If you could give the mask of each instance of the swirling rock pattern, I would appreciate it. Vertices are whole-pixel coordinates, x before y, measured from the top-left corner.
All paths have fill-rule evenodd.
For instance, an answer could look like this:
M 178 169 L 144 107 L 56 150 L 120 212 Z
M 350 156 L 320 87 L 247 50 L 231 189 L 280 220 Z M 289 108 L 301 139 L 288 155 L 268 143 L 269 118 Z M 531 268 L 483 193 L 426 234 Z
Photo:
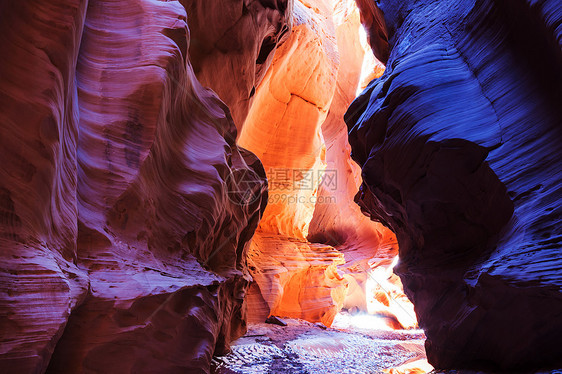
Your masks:
M 375 220 L 381 221 L 396 233 L 400 247 L 400 262 L 395 270 L 400 276 L 428 338 L 426 345 L 429 362 L 437 368 L 463 368 L 521 370 L 562 365 L 562 346 L 558 343 L 562 332 L 562 258 L 560 254 L 562 243 L 561 207 L 562 197 L 562 114 L 560 110 L 562 79 L 561 25 L 562 13 L 557 1 L 509 1 L 469 0 L 456 2 L 415 0 L 407 1 L 382 0 L 374 14 L 364 14 L 376 55 L 384 56 L 387 43 L 390 51 L 385 74 L 371 83 L 346 113 L 353 158 L 362 166 L 363 184 L 357 199 L 363 210 Z M 372 22 L 381 14 L 385 22 Z
M 342 309 L 347 290 L 347 282 L 338 271 L 338 265 L 343 265 L 345 261 L 343 254 L 330 246 L 298 240 L 293 238 L 266 234 L 258 231 L 252 243 L 248 259 L 248 263 L 256 289 L 250 291 L 248 298 L 249 310 L 249 321 L 264 321 L 266 316 L 271 315 L 303 319 L 313 322 L 323 322 L 327 327 L 331 325 L 337 313 Z M 256 299 L 261 296 L 267 306 L 261 310 L 256 310 L 261 304 Z
M 201 87 L 189 63 L 186 9 L 179 2 L 95 0 L 89 1 L 58 0 L 47 2 L 29 0 L 18 4 L 2 3 L 0 13 L 1 47 L 6 57 L 0 63 L 0 154 L 0 242 L 2 262 L 0 273 L 0 369 L 1 373 L 152 372 L 208 372 L 212 355 L 226 351 L 230 341 L 245 331 L 243 298 L 250 278 L 245 264 L 248 245 L 268 199 L 265 172 L 258 158 L 235 144 L 236 128 L 227 106 L 211 91 Z
M 269 202 L 250 250 L 249 261 L 253 280 L 248 296 L 249 322 L 262 322 L 270 314 L 322 322 L 329 326 L 340 308 L 368 310 L 366 289 L 372 265 L 389 265 L 397 252 L 393 232 L 363 216 L 353 198 L 361 181 L 359 167 L 351 160 L 346 126 L 341 117 L 355 96 L 361 72 L 364 50 L 359 39 L 359 12 L 353 1 L 302 1 L 295 2 L 291 35 L 277 50 L 271 66 L 257 90 L 254 101 L 240 134 L 239 143 L 257 155 L 264 164 L 269 183 Z
M 236 125 L 240 130 L 252 104 L 256 90 L 267 71 L 277 47 L 281 43 L 290 35 L 293 10 L 293 0 L 239 0 L 226 2 L 218 0 L 180 0 L 187 10 L 191 35 L 189 50 L 194 71 L 201 84 L 212 88 L 229 107 Z
M 374 280 L 370 271 L 375 267 L 389 265 L 397 254 L 396 240 L 393 233 L 381 224 L 371 221 L 361 212 L 359 206 L 352 201 L 362 181 L 360 168 L 350 157 L 351 150 L 347 137 L 347 128 L 343 119 L 343 115 L 355 97 L 360 79 L 362 68 L 374 72 L 373 65 L 364 63 L 366 55 L 359 33 L 360 24 L 359 11 L 353 2 L 340 1 L 335 4 L 333 15 L 337 48 L 339 59 L 339 66 L 334 95 L 326 119 L 322 124 L 321 131 L 325 147 L 325 165 L 324 178 L 318 186 L 318 196 L 312 219 L 309 226 L 307 240 L 332 245 L 345 256 L 345 264 L 337 267 L 347 282 L 348 287 L 343 305 L 344 309 L 369 312 L 368 303 L 376 298 L 374 294 L 368 291 L 368 283 Z M 379 308 L 386 309 L 389 305 L 379 304 Z
M 293 29 L 288 40 L 280 46 L 264 79 L 258 90 L 251 110 L 240 134 L 239 144 L 255 153 L 263 163 L 268 176 L 270 196 L 269 203 L 260 226 L 262 230 L 301 239 L 306 238 L 315 207 L 314 197 L 319 185 L 318 176 L 325 166 L 323 162 L 324 146 L 320 128 L 328 113 L 334 94 L 339 64 L 334 27 L 331 15 L 326 7 L 315 10 L 300 2 L 295 2 Z
M 76 266 L 77 214 L 76 210 L 78 110 L 74 67 L 77 59 L 85 13 L 85 1 L 57 1 L 46 3 L 38 1 L 28 1 L 21 3 L 2 3 L 0 11 L 0 43 L 4 57 L 0 63 L 0 206 L 0 357 L 0 371 L 8 373 L 43 372 L 56 343 L 62 332 L 71 309 L 83 300 L 88 287 L 85 272 Z
M 343 116 L 349 105 L 355 99 L 365 53 L 359 38 L 359 12 L 352 2 L 340 1 L 333 14 L 336 42 L 339 60 L 339 66 L 334 93 L 327 116 L 320 127 L 325 149 L 324 161 L 325 165 L 324 179 L 318 185 L 318 200 L 308 230 L 308 240 L 338 246 L 345 243 L 353 243 L 354 246 L 363 241 L 370 241 L 373 247 L 377 247 L 383 236 L 392 233 L 381 225 L 372 222 L 360 212 L 359 207 L 352 200 L 361 182 L 360 168 L 350 157 L 351 150 L 347 138 L 347 128 L 343 120 Z
M 336 266 L 343 263 L 343 256 L 332 247 L 307 242 L 308 227 L 315 211 L 319 182 L 318 178 L 325 166 L 323 159 L 325 150 L 320 128 L 326 118 L 334 95 L 339 63 L 333 19 L 330 6 L 318 1 L 297 1 L 294 5 L 292 34 L 277 50 L 271 65 L 256 93 L 254 101 L 239 138 L 240 145 L 254 152 L 264 164 L 269 184 L 269 202 L 249 252 L 249 268 L 254 281 L 248 294 L 249 321 L 262 322 L 270 314 L 323 322 L 329 326 L 343 304 L 346 282 L 337 272 Z

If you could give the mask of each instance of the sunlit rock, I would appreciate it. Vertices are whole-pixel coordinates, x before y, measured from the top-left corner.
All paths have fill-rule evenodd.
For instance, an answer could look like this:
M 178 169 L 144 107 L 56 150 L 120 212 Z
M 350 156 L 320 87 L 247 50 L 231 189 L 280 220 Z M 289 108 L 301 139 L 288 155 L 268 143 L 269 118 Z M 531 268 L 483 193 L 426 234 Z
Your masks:
M 270 314 L 330 323 L 341 308 L 368 313 L 368 305 L 382 290 L 366 293 L 373 266 L 389 267 L 397 252 L 395 237 L 387 228 L 370 221 L 352 200 L 361 182 L 360 169 L 351 159 L 346 126 L 342 119 L 345 111 L 354 98 L 364 66 L 365 43 L 361 41 L 359 12 L 353 1 L 322 2 L 318 1 L 295 2 L 292 35 L 277 50 L 270 69 L 258 89 L 251 109 L 239 138 L 240 145 L 254 152 L 264 164 L 269 184 L 269 201 L 251 250 L 249 261 L 253 280 L 248 296 L 249 321 L 261 322 Z M 375 313 L 387 313 L 401 327 L 389 305 L 382 305 Z M 405 326 L 411 327 L 416 325 L 414 316 Z M 282 265 L 291 259 L 291 266 Z M 323 243 L 318 246 L 307 242 Z M 376 65 L 372 59 L 371 69 Z
M 325 167 L 324 144 L 320 128 L 328 113 L 334 93 L 339 63 L 332 20 L 329 12 L 318 13 L 296 1 L 292 33 L 288 40 L 278 48 L 269 71 L 257 91 L 254 103 L 240 135 L 239 144 L 255 153 L 264 165 L 268 177 L 270 197 L 260 228 L 265 231 L 305 239 L 308 233 L 308 227 L 314 211 L 319 181 L 318 177 Z
M 422 374 L 429 373 L 434 369 L 427 361 L 427 359 L 419 359 L 417 360 L 409 360 L 408 362 L 396 367 L 388 369 L 384 369 L 382 373 L 389 374 Z
M 325 147 L 321 131 L 321 127 L 328 113 L 334 94 L 339 64 L 333 19 L 329 8 L 320 1 L 315 8 L 308 3 L 295 2 L 292 34 L 277 50 L 270 68 L 257 91 L 254 102 L 239 138 L 239 144 L 255 153 L 263 163 L 268 177 L 269 201 L 257 234 L 251 246 L 249 261 L 250 270 L 255 282 L 250 289 L 248 300 L 249 320 L 262 322 L 268 314 L 319 321 L 329 325 L 342 306 L 347 282 L 337 274 L 336 265 L 344 263 L 342 254 L 328 246 L 307 243 L 308 228 L 315 209 L 320 179 L 325 168 Z
M 275 235 L 271 236 L 258 231 L 253 239 L 248 259 L 248 264 L 253 278 L 259 289 L 259 295 L 266 301 L 268 314 L 293 318 L 300 318 L 313 322 L 319 321 L 330 327 L 335 316 L 342 308 L 347 289 L 347 285 L 341 274 L 338 273 L 337 266 L 345 263 L 343 254 L 329 246 L 297 240 L 292 238 Z M 263 322 L 263 315 L 250 308 L 249 313 L 253 315 L 257 314 Z M 249 316 L 250 320 L 255 321 L 256 317 Z
M 350 148 L 347 138 L 347 127 L 342 119 L 349 105 L 355 98 L 358 85 L 364 75 L 381 74 L 380 63 L 369 53 L 365 54 L 366 40 L 362 39 L 362 30 L 357 7 L 351 2 L 336 2 L 334 9 L 334 20 L 339 58 L 339 67 L 335 91 L 328 115 L 321 128 L 326 148 L 326 168 L 323 174 L 324 179 L 320 182 L 313 218 L 309 226 L 308 240 L 332 245 L 344 254 L 346 263 L 338 268 L 348 282 L 348 289 L 344 303 L 344 308 L 353 311 L 369 312 L 367 304 L 373 302 L 375 293 L 366 291 L 369 282 L 373 281 L 371 271 L 378 266 L 388 268 L 397 253 L 396 241 L 393 233 L 382 225 L 371 221 L 361 211 L 353 199 L 361 183 L 360 167 L 350 158 Z M 408 318 L 404 326 L 413 327 L 415 323 L 415 316 Z M 390 306 L 384 311 L 393 314 Z M 399 298 L 408 300 L 403 294 Z M 379 287 L 379 292 L 386 292 Z M 381 307 L 376 312 L 382 312 Z

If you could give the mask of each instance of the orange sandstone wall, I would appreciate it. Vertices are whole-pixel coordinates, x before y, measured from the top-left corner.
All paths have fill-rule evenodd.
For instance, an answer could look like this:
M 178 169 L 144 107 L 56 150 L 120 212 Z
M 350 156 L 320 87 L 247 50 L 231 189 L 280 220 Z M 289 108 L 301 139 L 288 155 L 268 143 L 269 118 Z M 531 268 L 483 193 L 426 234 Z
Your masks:
M 248 304 L 253 312 L 249 314 L 249 320 L 261 321 L 270 314 L 321 321 L 329 326 L 342 305 L 346 281 L 335 272 L 335 265 L 343 263 L 343 256 L 330 247 L 314 245 L 307 241 L 308 228 L 314 212 L 319 182 L 318 177 L 325 167 L 325 147 L 320 128 L 327 115 L 333 98 L 339 65 L 334 26 L 331 11 L 324 3 L 318 1 L 318 7 L 312 7 L 308 2 L 295 2 L 293 17 L 293 30 L 288 40 L 281 45 L 276 52 L 270 68 L 257 91 L 255 100 L 240 135 L 239 144 L 255 153 L 262 160 L 269 181 L 269 203 L 250 250 L 249 263 L 252 275 L 256 283 L 250 292 Z M 336 298 L 331 296 L 333 287 L 340 290 Z
M 262 160 L 269 182 L 269 202 L 250 249 L 249 264 L 254 283 L 251 287 L 248 299 L 249 321 L 261 321 L 270 314 L 299 318 L 331 324 L 335 315 L 344 307 L 368 312 L 367 299 L 373 298 L 380 289 L 367 296 L 366 291 L 372 265 L 389 265 L 397 252 L 394 234 L 365 217 L 353 200 L 361 181 L 359 166 L 352 162 L 343 115 L 354 98 L 361 75 L 365 50 L 359 38 L 360 22 L 359 12 L 353 1 L 302 1 L 294 3 L 293 34 L 277 49 L 270 68 L 258 89 L 252 106 L 239 138 L 239 144 L 255 153 Z

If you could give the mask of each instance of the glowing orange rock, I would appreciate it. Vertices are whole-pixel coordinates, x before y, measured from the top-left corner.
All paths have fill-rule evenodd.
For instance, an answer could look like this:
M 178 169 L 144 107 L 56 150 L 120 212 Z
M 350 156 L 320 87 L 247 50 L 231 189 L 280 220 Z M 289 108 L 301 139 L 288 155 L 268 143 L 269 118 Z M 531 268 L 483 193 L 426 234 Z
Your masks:
M 335 90 L 339 63 L 333 23 L 330 10 L 319 1 L 318 7 L 311 6 L 310 2 L 295 2 L 293 32 L 287 41 L 279 47 L 273 59 L 271 67 L 257 91 L 254 102 L 239 138 L 239 144 L 255 153 L 264 164 L 269 183 L 269 201 L 257 234 L 252 243 L 249 257 L 250 271 L 257 284 L 250 291 L 259 291 L 260 296 L 249 294 L 249 304 L 262 304 L 255 318 L 263 318 L 263 312 L 290 317 L 297 317 L 330 325 L 336 313 L 341 309 L 345 295 L 346 281 L 336 273 L 336 265 L 344 263 L 343 256 L 330 246 L 307 243 L 308 228 L 314 212 L 319 183 L 318 179 L 325 167 L 325 147 L 320 128 L 328 113 Z
M 255 281 L 257 290 L 263 299 L 262 311 L 249 309 L 249 320 L 263 322 L 263 318 L 269 314 L 285 317 L 300 318 L 315 322 L 322 322 L 329 327 L 335 316 L 342 307 L 347 289 L 347 283 L 338 272 L 337 267 L 345 262 L 343 254 L 329 246 L 312 243 L 278 235 L 271 235 L 258 231 L 253 239 L 248 259 L 248 265 Z M 251 307 L 259 308 L 259 304 Z
M 257 91 L 255 99 L 239 138 L 239 144 L 255 153 L 263 162 L 269 182 L 269 202 L 250 250 L 250 271 L 255 282 L 250 288 L 248 299 L 249 321 L 261 321 L 270 314 L 324 322 L 328 326 L 342 307 L 366 312 L 371 295 L 365 293 L 371 269 L 369 261 L 389 266 L 397 252 L 394 234 L 381 225 L 370 221 L 353 200 L 361 181 L 360 169 L 351 159 L 343 115 L 355 96 L 362 70 L 365 51 L 359 36 L 360 24 L 359 13 L 353 1 L 337 1 L 332 8 L 320 1 L 302 1 L 295 3 L 293 32 L 287 41 L 276 50 L 271 67 Z M 311 244 L 306 240 L 323 244 Z M 385 313 L 392 313 L 388 307 Z
M 263 220 L 260 226 L 263 231 L 273 232 L 302 239 L 307 238 L 308 226 L 313 214 L 318 183 L 318 173 L 325 167 L 322 159 L 323 143 L 321 126 L 325 119 L 334 93 L 338 64 L 336 47 L 333 38 L 333 27 L 320 16 L 297 2 L 295 6 L 295 23 L 290 38 L 277 50 L 271 66 L 256 94 L 253 106 L 244 125 L 239 138 L 239 144 L 255 153 L 262 162 L 268 176 L 270 197 Z
M 394 368 L 388 369 L 383 369 L 383 372 L 389 374 L 423 374 L 431 372 L 434 368 L 427 361 L 427 359 L 417 359 L 419 360 L 410 361 L 404 364 Z

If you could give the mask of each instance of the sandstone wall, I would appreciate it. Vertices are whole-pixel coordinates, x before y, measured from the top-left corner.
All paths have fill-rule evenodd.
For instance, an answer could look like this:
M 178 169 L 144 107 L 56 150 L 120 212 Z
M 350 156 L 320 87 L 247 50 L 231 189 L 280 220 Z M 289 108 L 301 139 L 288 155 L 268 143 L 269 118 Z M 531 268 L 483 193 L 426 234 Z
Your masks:
M 561 12 L 557 1 L 509 1 L 470 0 L 457 2 L 413 0 L 409 1 L 382 1 L 377 9 L 370 1 L 359 1 L 376 56 L 383 56 L 390 50 L 384 75 L 373 81 L 349 109 L 346 115 L 353 158 L 362 166 L 363 184 L 357 198 L 363 210 L 396 232 L 400 248 L 400 262 L 395 270 L 400 276 L 428 338 L 426 345 L 429 362 L 437 368 L 470 368 L 513 371 L 561 365 L 562 352 L 558 337 L 562 334 L 561 251 L 562 235 L 560 220 L 562 150 L 561 75 Z
M 0 63 L 0 224 L 1 263 L 0 278 L 0 369 L 3 373 L 150 372 L 208 372 L 212 355 L 226 351 L 229 342 L 245 331 L 244 296 L 250 279 L 246 264 L 247 247 L 266 205 L 267 187 L 263 166 L 253 154 L 236 146 L 237 129 L 228 108 L 215 94 L 198 83 L 190 63 L 187 9 L 178 2 L 89 0 L 61 0 L 46 2 L 30 0 L 0 5 L 0 43 L 3 57 Z M 276 29 L 264 24 L 260 32 L 243 36 L 252 45 L 259 45 L 267 33 L 275 42 L 288 27 L 283 21 L 287 6 L 255 7 L 252 14 L 259 19 L 275 14 Z M 240 205 L 239 197 L 249 194 L 255 198 Z M 258 67 L 265 70 L 269 58 Z M 256 65 L 253 53 L 247 60 Z

